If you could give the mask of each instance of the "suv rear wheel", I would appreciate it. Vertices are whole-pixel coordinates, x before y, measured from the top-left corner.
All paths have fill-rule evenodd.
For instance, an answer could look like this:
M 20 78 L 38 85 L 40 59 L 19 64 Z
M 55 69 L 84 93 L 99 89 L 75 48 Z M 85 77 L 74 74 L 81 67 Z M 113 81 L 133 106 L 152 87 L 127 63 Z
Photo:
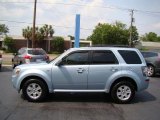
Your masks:
M 148 67 L 147 77 L 148 75 L 150 77 L 155 75 L 155 70 L 153 66 L 151 65 L 146 66 Z
M 133 86 L 131 82 L 123 81 L 116 83 L 113 87 L 111 91 L 111 96 L 113 100 L 117 103 L 123 103 L 121 104 L 126 103 L 130 102 L 133 98 L 135 94 L 135 87 Z
M 32 102 L 36 102 L 44 100 L 45 97 L 47 96 L 48 92 L 46 85 L 40 80 L 36 79 L 29 79 L 31 80 L 27 80 L 24 84 L 22 88 L 22 91 L 24 96 L 27 100 Z

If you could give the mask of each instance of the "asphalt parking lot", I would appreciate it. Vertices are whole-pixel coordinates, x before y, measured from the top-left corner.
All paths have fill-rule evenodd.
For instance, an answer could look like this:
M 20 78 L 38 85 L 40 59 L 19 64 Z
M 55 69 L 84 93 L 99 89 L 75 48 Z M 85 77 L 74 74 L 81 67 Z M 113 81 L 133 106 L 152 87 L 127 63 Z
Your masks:
M 150 84 L 148 89 L 142 92 L 137 93 L 133 101 L 129 104 L 114 104 L 108 95 L 101 94 L 95 93 L 75 93 L 77 94 L 71 93 L 61 93 L 51 94 L 45 102 L 39 103 L 30 103 L 23 99 L 22 95 L 17 93 L 17 92 L 12 86 L 11 81 L 12 67 L 3 67 L 0 73 L 0 120 L 57 120 L 159 120 L 160 118 L 160 76 L 157 76 L 150 79 Z

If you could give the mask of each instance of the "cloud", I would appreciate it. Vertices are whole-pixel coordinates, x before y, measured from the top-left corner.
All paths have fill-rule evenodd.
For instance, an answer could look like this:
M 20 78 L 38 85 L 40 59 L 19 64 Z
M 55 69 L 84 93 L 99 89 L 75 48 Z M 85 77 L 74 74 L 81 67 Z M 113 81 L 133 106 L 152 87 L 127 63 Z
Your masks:
M 23 17 L 25 14 L 26 13 L 24 9 L 20 8 L 11 8 L 9 9 L 5 7 L 1 6 L 0 10 L 1 18 L 1 19 L 4 18 L 10 18 L 14 19 L 15 18 Z M 18 11 L 18 12 L 17 13 L 17 11 Z
M 159 29 L 160 31 L 160 22 L 159 22 L 157 23 L 156 23 L 152 25 L 155 29 Z

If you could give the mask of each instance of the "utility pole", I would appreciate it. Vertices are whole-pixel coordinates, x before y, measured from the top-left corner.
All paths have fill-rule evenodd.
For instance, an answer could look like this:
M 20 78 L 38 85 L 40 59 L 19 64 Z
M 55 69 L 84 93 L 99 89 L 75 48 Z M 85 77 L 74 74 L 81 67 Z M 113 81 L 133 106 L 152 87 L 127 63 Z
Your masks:
M 35 31 L 36 17 L 36 8 L 37 0 L 35 0 L 34 5 L 34 10 L 33 19 L 33 23 L 32 36 L 32 48 L 36 47 L 35 46 Z
M 134 10 L 132 8 L 131 13 L 131 18 L 130 31 L 129 44 L 129 45 L 131 48 L 133 43 L 132 42 L 132 31 L 134 19 L 133 16 Z

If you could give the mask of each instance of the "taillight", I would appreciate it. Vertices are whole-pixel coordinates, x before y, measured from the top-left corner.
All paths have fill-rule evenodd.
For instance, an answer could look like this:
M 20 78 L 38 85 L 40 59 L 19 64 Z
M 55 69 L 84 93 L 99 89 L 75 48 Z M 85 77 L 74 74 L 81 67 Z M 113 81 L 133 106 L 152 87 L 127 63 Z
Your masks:
M 142 72 L 144 76 L 147 76 L 148 72 L 148 67 L 147 66 L 143 66 L 142 68 Z
M 27 59 L 31 59 L 32 57 L 28 55 L 25 55 L 24 58 Z
M 49 56 L 44 57 L 48 60 L 49 60 Z

